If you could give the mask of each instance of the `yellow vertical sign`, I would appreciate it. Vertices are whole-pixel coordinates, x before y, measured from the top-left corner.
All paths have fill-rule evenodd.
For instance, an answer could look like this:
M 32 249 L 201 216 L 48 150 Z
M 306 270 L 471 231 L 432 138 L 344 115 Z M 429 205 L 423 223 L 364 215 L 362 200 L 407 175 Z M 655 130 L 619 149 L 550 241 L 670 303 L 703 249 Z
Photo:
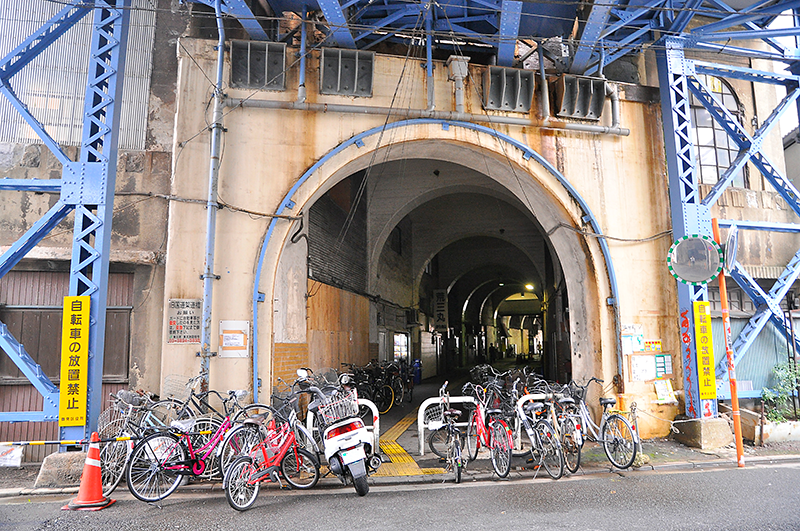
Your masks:
M 702 301 L 694 301 L 694 315 L 695 333 L 697 354 L 699 397 L 702 400 L 712 400 L 716 399 L 716 386 L 714 366 L 713 340 L 710 313 L 710 303 Z
M 90 296 L 73 296 L 64 298 L 62 325 L 59 414 L 59 426 L 82 426 L 86 424 L 88 366 L 89 312 Z

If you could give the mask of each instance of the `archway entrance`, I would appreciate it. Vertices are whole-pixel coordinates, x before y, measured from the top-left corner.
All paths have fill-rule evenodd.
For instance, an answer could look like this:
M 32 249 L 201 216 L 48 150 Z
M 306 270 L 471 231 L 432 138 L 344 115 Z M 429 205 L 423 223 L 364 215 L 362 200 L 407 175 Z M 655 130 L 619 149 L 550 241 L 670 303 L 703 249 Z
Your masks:
M 547 161 L 519 142 L 479 126 L 429 121 L 413 121 L 391 125 L 403 133 L 384 136 L 367 133 L 329 154 L 306 173 L 287 197 L 303 218 L 280 232 L 274 222 L 261 256 L 275 256 L 276 280 L 273 302 L 273 375 L 297 366 L 298 344 L 305 344 L 305 363 L 338 367 L 343 362 L 363 363 L 371 359 L 391 359 L 399 354 L 422 359 L 425 377 L 505 355 L 518 356 L 536 366 L 549 379 L 567 381 L 570 377 L 602 373 L 604 343 L 614 357 L 613 314 L 604 303 L 613 294 L 603 250 L 595 240 L 588 241 L 571 228 L 581 227 L 593 217 L 569 184 Z

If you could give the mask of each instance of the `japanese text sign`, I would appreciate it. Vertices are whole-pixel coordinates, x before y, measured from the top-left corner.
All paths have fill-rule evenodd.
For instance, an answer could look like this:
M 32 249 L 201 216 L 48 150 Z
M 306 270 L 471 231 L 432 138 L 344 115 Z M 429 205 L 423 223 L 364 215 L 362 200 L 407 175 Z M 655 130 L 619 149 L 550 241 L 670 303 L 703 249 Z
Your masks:
M 62 326 L 60 379 L 59 426 L 84 426 L 86 422 L 88 365 L 89 326 L 90 316 L 89 312 L 90 302 L 90 296 L 69 296 L 64 298 Z
M 712 400 L 716 399 L 716 386 L 714 366 L 715 362 L 713 350 L 712 328 L 711 325 L 710 306 L 709 302 L 701 301 L 694 301 L 694 317 L 698 375 L 698 379 L 699 395 L 701 400 Z

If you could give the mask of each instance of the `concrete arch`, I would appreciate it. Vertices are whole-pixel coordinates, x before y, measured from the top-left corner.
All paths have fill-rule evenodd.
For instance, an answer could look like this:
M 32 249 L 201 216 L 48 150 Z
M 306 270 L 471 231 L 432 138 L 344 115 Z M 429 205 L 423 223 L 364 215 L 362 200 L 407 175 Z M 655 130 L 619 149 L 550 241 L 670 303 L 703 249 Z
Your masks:
M 476 162 L 476 167 L 486 168 L 484 174 L 520 201 L 545 230 L 564 271 L 569 296 L 571 344 L 576 357 L 572 369 L 577 376 L 602 373 L 602 359 L 598 353 L 613 352 L 617 358 L 615 365 L 621 363 L 616 334 L 608 332 L 619 327 L 617 312 L 609 315 L 607 301 L 616 308 L 616 280 L 605 240 L 601 238 L 586 239 L 562 226 L 581 227 L 588 223 L 597 234 L 601 234 L 598 224 L 583 198 L 547 160 L 518 140 L 489 128 L 475 124 L 424 119 L 400 121 L 366 131 L 340 144 L 309 168 L 286 194 L 275 212 L 277 216 L 292 216 L 307 208 L 339 181 L 380 161 L 408 158 L 409 149 L 391 149 L 414 141 L 414 157 L 463 163 Z M 254 390 L 258 390 L 260 337 L 271 337 L 272 319 L 259 320 L 259 304 L 264 303 L 273 311 L 273 293 L 281 252 L 292 231 L 293 222 L 276 217 L 270 223 L 259 253 L 253 292 L 253 362 Z M 403 141 L 385 146 L 379 146 L 384 130 L 403 129 Z M 265 345 L 265 353 L 272 356 L 272 346 Z M 263 276 L 265 269 L 272 273 Z

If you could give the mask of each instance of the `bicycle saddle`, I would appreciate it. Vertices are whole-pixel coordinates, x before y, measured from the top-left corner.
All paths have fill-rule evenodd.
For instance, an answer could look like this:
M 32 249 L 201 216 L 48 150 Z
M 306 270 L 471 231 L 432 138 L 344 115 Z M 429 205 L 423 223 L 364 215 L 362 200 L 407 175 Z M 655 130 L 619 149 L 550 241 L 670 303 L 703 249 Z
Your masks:
M 460 416 L 462 412 L 460 410 L 456 409 L 448 409 L 443 412 L 444 417 L 458 417 Z
M 189 432 L 193 428 L 195 423 L 195 418 L 190 418 L 192 419 L 174 420 L 170 423 L 170 426 L 182 432 Z
M 524 406 L 524 411 L 529 412 L 533 411 L 537 413 L 542 411 L 544 408 L 544 404 L 541 402 L 533 402 L 529 403 Z
M 502 414 L 502 409 L 496 408 L 492 408 L 494 409 L 488 409 L 486 412 L 487 415 L 497 415 Z
M 603 406 L 610 405 L 612 406 L 616 404 L 616 399 L 614 398 L 600 398 L 599 403 Z

